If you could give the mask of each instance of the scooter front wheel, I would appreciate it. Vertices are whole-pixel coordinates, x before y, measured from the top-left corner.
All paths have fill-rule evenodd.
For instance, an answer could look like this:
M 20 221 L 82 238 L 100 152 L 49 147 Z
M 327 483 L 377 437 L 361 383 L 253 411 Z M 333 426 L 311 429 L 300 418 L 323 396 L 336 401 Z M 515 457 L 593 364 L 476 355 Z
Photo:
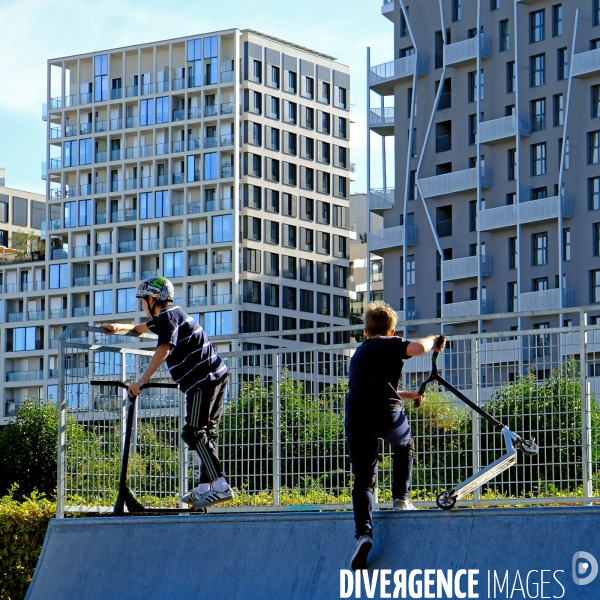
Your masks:
M 439 508 L 443 510 L 451 510 L 455 506 L 456 502 L 456 498 L 451 495 L 451 492 L 445 491 L 438 494 L 436 499 L 436 503 Z
M 526 441 L 524 440 L 519 443 L 518 447 L 525 455 L 529 456 L 533 456 L 537 455 L 539 450 L 538 446 L 533 439 Z

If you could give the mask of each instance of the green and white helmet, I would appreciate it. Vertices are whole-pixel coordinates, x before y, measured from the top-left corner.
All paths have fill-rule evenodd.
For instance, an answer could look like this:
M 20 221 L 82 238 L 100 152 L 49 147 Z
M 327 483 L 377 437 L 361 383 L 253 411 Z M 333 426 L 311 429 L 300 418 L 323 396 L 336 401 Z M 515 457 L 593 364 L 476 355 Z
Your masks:
M 167 279 L 163 277 L 151 277 L 142 281 L 138 286 L 136 293 L 136 298 L 142 298 L 153 297 L 163 302 L 174 301 L 174 288 L 171 282 Z

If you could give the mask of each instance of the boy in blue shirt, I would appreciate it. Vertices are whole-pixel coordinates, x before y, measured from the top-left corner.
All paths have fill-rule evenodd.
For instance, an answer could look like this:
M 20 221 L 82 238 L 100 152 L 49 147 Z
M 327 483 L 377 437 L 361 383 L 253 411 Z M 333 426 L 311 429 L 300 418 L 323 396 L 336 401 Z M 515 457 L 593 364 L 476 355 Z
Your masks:
M 217 428 L 222 416 L 228 369 L 217 353 L 201 326 L 178 306 L 174 306 L 174 289 L 172 283 L 164 277 L 154 277 L 143 280 L 138 287 L 136 297 L 141 299 L 144 312 L 150 318 L 148 322 L 136 325 L 118 324 L 102 324 L 109 334 L 125 330 L 141 333 L 150 331 L 158 335 L 156 351 L 145 371 L 137 382 L 129 386 L 128 393 L 133 396 L 141 395 L 141 386 L 148 381 L 165 360 L 174 381 L 186 395 L 186 417 L 181 437 L 190 448 L 197 451 L 202 465 L 200 484 L 182 497 L 182 501 L 197 509 L 233 499 L 234 494 L 227 482 L 217 452 Z
M 413 341 L 394 336 L 397 319 L 395 311 L 385 304 L 371 303 L 364 316 L 366 340 L 357 348 L 350 362 L 349 379 L 349 391 L 346 398 L 345 429 L 354 479 L 352 495 L 357 544 L 351 558 L 352 570 L 366 569 L 368 555 L 372 547 L 373 524 L 372 515 L 377 477 L 379 437 L 391 445 L 393 454 L 392 471 L 392 486 L 393 506 L 394 510 L 415 510 L 409 498 L 414 452 L 414 442 L 411 436 L 409 423 L 403 411 L 403 401 L 423 400 L 416 392 L 397 391 L 405 359 L 427 353 L 434 347 L 435 336 Z M 441 351 L 445 344 L 443 340 L 435 350 Z

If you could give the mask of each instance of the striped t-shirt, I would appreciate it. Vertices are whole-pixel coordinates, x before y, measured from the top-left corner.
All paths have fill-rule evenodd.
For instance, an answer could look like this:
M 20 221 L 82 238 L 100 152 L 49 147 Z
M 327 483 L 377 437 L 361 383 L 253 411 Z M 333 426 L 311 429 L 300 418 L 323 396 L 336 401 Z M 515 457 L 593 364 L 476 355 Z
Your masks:
M 174 381 L 178 384 L 181 391 L 185 393 L 219 379 L 227 373 L 227 367 L 219 356 L 202 327 L 178 306 L 169 305 L 161 310 L 158 316 L 147 322 L 147 327 L 154 333 L 158 335 L 157 346 L 166 343 L 171 345 L 171 351 L 165 360 Z

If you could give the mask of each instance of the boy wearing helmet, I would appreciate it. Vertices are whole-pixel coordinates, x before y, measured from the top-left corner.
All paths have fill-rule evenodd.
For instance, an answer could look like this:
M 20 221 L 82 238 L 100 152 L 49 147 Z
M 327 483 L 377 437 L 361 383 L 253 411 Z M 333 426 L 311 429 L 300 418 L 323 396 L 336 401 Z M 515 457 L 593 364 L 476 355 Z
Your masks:
M 181 437 L 190 448 L 197 451 L 202 464 L 200 484 L 182 497 L 182 501 L 197 509 L 233 499 L 234 494 L 227 482 L 217 452 L 217 427 L 221 418 L 228 374 L 227 366 L 218 355 L 202 327 L 178 306 L 173 305 L 174 291 L 172 283 L 164 277 L 154 277 L 143 280 L 138 287 L 136 297 L 141 299 L 144 312 L 150 318 L 148 322 L 136 325 L 115 323 L 102 325 L 110 335 L 121 331 L 152 332 L 158 335 L 156 351 L 145 371 L 137 382 L 129 386 L 128 393 L 133 396 L 141 395 L 141 386 L 148 381 L 165 360 L 173 379 L 186 395 L 186 417 Z

